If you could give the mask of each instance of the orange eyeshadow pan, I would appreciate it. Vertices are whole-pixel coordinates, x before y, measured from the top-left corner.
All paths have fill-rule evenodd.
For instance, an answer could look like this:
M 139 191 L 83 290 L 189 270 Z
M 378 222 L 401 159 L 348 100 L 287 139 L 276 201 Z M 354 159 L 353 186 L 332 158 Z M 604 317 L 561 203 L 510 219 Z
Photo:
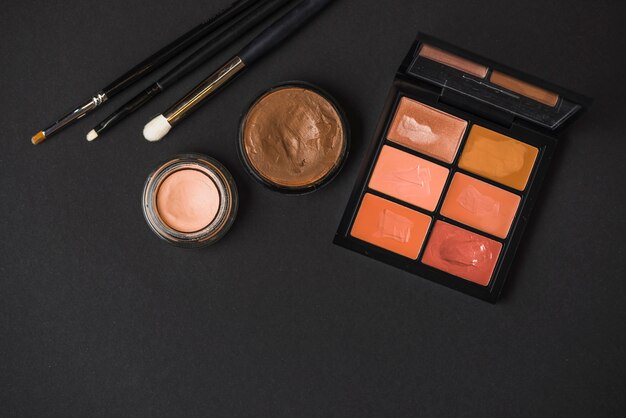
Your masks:
M 538 155 L 538 149 L 522 142 L 477 125 L 474 125 L 471 129 L 459 162 L 459 167 L 466 170 L 518 190 L 524 190 L 528 181 Z
M 454 160 L 468 124 L 467 121 L 403 96 L 400 101 L 394 118 L 388 134 L 388 139 L 409 148 L 450 164 Z
M 383 146 L 369 184 L 369 188 L 430 211 L 435 209 L 440 198 L 449 173 L 448 169 L 426 160 L 389 146 Z
M 368 193 L 364 197 L 351 231 L 352 236 L 379 247 L 412 259 L 416 259 L 421 249 L 431 222 L 431 217 L 410 209 L 377 196 Z
M 425 264 L 483 286 L 487 286 L 490 281 L 503 244 L 496 241 L 442 221 L 437 221 L 429 238 L 422 261 Z
M 456 173 L 447 192 L 441 211 L 442 215 L 495 236 L 502 238 L 507 236 L 521 200 L 519 196 L 461 173 Z

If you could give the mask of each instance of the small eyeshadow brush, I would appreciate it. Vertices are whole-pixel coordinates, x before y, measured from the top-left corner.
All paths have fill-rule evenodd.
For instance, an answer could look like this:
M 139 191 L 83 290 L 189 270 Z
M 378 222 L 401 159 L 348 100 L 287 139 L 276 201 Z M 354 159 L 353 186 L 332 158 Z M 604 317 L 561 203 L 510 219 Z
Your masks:
M 153 142 L 161 139 L 176 125 L 208 98 L 214 94 L 259 59 L 270 52 L 302 26 L 306 22 L 327 5 L 332 0 L 303 0 L 285 15 L 265 30 L 214 73 L 204 80 L 185 96 L 170 108 L 150 121 L 144 128 L 143 134 L 147 140 Z
M 118 109 L 106 118 L 87 134 L 86 139 L 92 141 L 148 103 L 158 95 L 213 57 L 270 16 L 279 9 L 293 0 L 271 0 L 265 3 L 261 2 L 248 10 L 241 16 L 218 32 L 213 34 L 198 48 L 174 68 L 158 80 Z
M 143 61 L 128 71 L 97 93 L 85 103 L 79 106 L 55 122 L 50 126 L 34 135 L 31 139 L 33 144 L 39 144 L 47 138 L 94 110 L 111 98 L 160 67 L 206 36 L 213 32 L 258 2 L 257 0 L 238 0 L 229 7 L 216 15 L 209 20 L 195 27 Z

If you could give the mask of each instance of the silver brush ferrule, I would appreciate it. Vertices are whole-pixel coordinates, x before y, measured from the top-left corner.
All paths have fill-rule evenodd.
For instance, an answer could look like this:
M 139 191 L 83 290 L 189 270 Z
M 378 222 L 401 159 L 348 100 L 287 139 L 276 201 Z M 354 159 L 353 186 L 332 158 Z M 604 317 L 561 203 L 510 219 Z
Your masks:
M 46 137 L 50 136 L 67 125 L 81 118 L 108 100 L 105 93 L 100 92 L 83 105 L 76 108 L 43 131 Z

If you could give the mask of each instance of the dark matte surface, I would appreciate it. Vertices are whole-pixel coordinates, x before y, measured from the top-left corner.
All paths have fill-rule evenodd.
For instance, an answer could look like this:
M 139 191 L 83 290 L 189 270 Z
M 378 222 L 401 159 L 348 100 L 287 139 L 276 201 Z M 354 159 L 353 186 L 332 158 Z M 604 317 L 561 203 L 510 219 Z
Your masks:
M 431 416 L 436 417 L 623 416 L 625 407 L 625 224 L 626 130 L 624 126 L 625 10 L 617 1 L 496 2 L 488 1 L 342 0 L 158 144 L 147 144 L 139 134 L 144 123 L 194 85 L 198 76 L 188 79 L 97 143 L 86 143 L 83 135 L 107 113 L 136 92 L 127 92 L 101 111 L 35 148 L 29 136 L 143 58 L 228 2 L 166 1 L 100 2 L 71 0 L 63 2 L 11 1 L 0 12 L 0 89 L 0 220 L 3 235 L 0 256 L 0 416 Z M 569 131 L 524 242 L 502 302 L 493 306 L 333 246 L 331 242 L 394 73 L 419 29 L 595 98 L 594 108 Z M 261 90 L 289 79 L 307 80 L 329 90 L 345 106 L 353 128 L 353 152 L 343 173 L 327 189 L 306 197 L 285 197 L 258 186 L 245 173 L 237 158 L 235 140 L 240 113 Z M 217 158 L 231 169 L 240 187 L 242 210 L 232 232 L 220 244 L 202 251 L 185 251 L 164 244 L 150 232 L 141 215 L 140 196 L 145 177 L 157 162 L 181 151 L 202 151 Z

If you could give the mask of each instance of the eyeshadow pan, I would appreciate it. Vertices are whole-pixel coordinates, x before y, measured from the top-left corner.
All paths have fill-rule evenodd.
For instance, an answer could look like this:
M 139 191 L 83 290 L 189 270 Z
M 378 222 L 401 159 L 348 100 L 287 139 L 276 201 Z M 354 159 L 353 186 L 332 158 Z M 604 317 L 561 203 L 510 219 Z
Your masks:
M 369 183 L 370 188 L 430 211 L 435 209 L 439 200 L 448 176 L 449 170 L 434 163 L 386 145 L 382 148 Z
M 503 238 L 507 236 L 521 200 L 519 196 L 461 173 L 455 173 L 441 209 L 441 214 L 457 221 L 498 237 Z
M 524 190 L 528 181 L 538 155 L 538 149 L 530 145 L 480 126 L 474 125 L 471 129 L 459 162 L 461 168 L 518 190 Z
M 436 221 L 422 258 L 423 263 L 430 266 L 472 282 L 485 286 L 489 284 L 497 261 L 503 245 L 496 241 L 442 221 Z
M 503 73 L 497 71 L 493 71 L 490 77 L 489 81 L 504 88 L 532 99 L 548 106 L 553 107 L 558 103 L 559 97 L 557 94 L 529 83 L 520 80 Z
M 171 228 L 177 231 L 188 233 L 201 230 L 211 223 L 216 217 L 220 204 L 220 195 L 215 183 L 201 171 L 192 169 L 187 169 L 172 173 L 162 182 L 158 190 L 156 199 L 157 211 L 164 222 Z
M 487 75 L 488 68 L 482 65 L 478 64 L 466 59 L 426 44 L 425 44 L 420 48 L 419 56 L 426 58 L 478 77 L 483 78 Z
M 367 193 L 364 197 L 351 231 L 352 236 L 366 242 L 412 259 L 416 259 L 424 242 L 431 221 L 431 217 L 374 195 Z
M 467 127 L 467 121 L 403 96 L 400 101 L 387 137 L 389 140 L 447 163 L 452 163 L 457 153 L 459 145 Z
M 263 183 L 280 190 L 296 190 L 309 191 L 330 180 L 340 167 L 346 157 L 348 144 L 348 132 L 341 112 L 332 100 L 320 91 L 309 86 L 295 84 L 277 87 L 264 94 L 253 104 L 242 122 L 240 148 L 244 163 L 251 173 Z
M 213 158 L 197 153 L 178 154 L 155 168 L 148 177 L 145 183 L 142 198 L 143 215 L 149 227 L 157 236 L 170 244 L 185 248 L 196 248 L 210 245 L 221 239 L 228 231 L 235 220 L 238 206 L 238 195 L 234 180 L 226 168 Z

